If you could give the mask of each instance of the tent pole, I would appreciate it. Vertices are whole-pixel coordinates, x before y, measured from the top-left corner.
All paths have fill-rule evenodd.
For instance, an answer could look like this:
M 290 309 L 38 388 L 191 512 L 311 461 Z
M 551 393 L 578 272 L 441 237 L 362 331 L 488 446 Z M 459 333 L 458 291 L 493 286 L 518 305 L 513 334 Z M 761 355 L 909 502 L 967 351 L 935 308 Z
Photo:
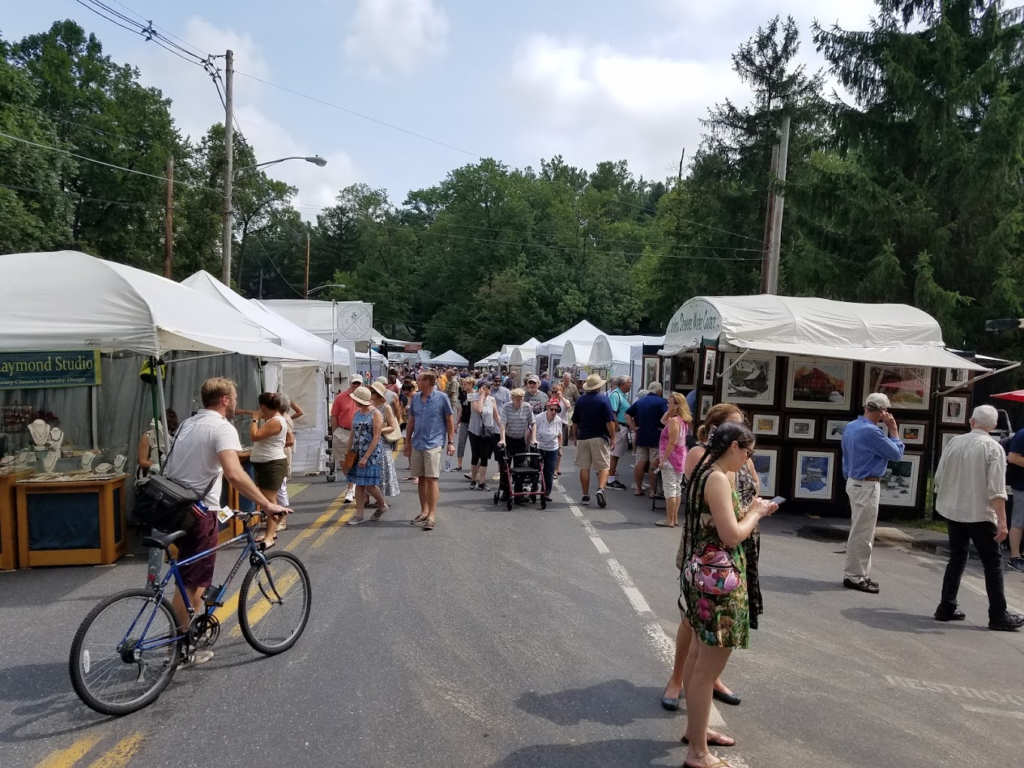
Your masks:
M 166 413 L 167 409 L 164 390 L 164 381 L 162 373 L 162 368 L 158 359 L 155 367 L 157 383 L 157 397 L 159 405 L 159 421 L 162 427 L 169 444 L 170 436 Z M 158 432 L 158 445 L 159 443 L 159 430 Z
M 97 451 L 99 439 L 98 432 L 98 388 L 95 386 L 90 387 L 91 411 L 92 449 Z
M 156 426 L 161 423 L 158 402 L 156 379 L 154 377 L 151 381 L 150 389 L 153 412 L 153 418 L 155 437 L 157 445 L 157 455 L 161 456 L 161 447 L 160 443 L 161 435 L 161 430 Z M 157 367 L 155 358 L 150 357 L 150 370 L 154 372 Z

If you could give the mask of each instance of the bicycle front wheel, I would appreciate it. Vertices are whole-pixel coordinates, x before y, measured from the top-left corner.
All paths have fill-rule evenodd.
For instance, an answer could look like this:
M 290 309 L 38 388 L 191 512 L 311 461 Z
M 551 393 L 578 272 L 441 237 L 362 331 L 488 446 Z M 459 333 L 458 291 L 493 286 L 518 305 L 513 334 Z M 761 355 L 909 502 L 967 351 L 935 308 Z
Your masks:
M 266 554 L 267 563 L 253 566 L 243 580 L 239 596 L 239 625 L 245 639 L 256 650 L 267 655 L 275 655 L 291 648 L 304 630 L 310 613 L 311 587 L 308 574 L 302 562 L 292 553 L 281 551 Z
M 73 639 L 69 659 L 69 669 L 73 688 L 82 701 L 92 709 L 103 714 L 119 716 L 134 712 L 152 703 L 169 684 L 179 661 L 180 652 L 177 627 L 172 606 L 166 599 L 157 600 L 151 590 L 135 589 L 121 592 L 100 603 L 86 617 Z

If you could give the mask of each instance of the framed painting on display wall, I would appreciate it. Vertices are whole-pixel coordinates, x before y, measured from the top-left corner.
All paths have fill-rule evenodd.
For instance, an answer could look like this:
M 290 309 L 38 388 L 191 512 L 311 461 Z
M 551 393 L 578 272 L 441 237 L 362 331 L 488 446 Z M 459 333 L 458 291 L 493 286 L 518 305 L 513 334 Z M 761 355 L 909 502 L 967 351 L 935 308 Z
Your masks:
M 899 435 L 899 439 L 904 443 L 908 445 L 925 445 L 925 436 L 926 424 L 915 422 L 900 422 L 898 425 Z
M 853 366 L 853 361 L 790 357 L 788 371 L 786 398 L 786 406 L 791 408 L 833 410 L 849 410 L 851 406 L 851 397 Z
M 727 353 L 724 357 L 724 364 L 728 371 L 724 376 L 722 401 L 727 403 L 773 406 L 775 401 L 775 358 L 774 354 L 757 352 L 742 355 L 738 353 Z
M 710 394 L 706 394 L 700 396 L 700 411 L 698 417 L 698 421 L 703 422 L 706 417 L 708 412 L 714 404 L 714 396 Z
M 754 414 L 752 418 L 752 423 L 751 427 L 754 434 L 760 436 L 779 436 L 780 430 L 781 414 Z
M 659 380 L 659 360 L 657 357 L 647 356 L 643 358 L 643 372 L 642 389 L 649 390 L 651 384 Z
M 967 423 L 967 397 L 947 397 L 943 399 L 940 420 L 942 424 L 963 425 Z
M 687 391 L 694 388 L 697 383 L 697 363 L 698 357 L 697 353 L 690 353 L 677 356 L 675 365 L 676 373 L 676 379 L 673 386 L 676 390 Z M 671 377 L 666 377 L 664 385 L 668 390 L 669 378 Z M 666 362 L 672 359 L 667 357 Z
M 799 450 L 795 451 L 793 494 L 794 499 L 828 501 L 833 499 L 837 466 L 837 452 L 833 450 Z
M 921 454 L 905 454 L 901 461 L 890 461 L 883 476 L 879 481 L 880 489 L 879 504 L 889 506 L 914 507 L 917 503 L 918 482 L 920 473 Z
M 671 392 L 672 388 L 673 364 L 671 357 L 666 357 L 664 358 L 659 358 L 661 361 L 661 376 L 660 380 L 662 384 L 665 393 Z
M 968 371 L 965 369 L 947 368 L 945 371 L 945 377 L 944 386 L 948 387 L 961 385 L 967 383 L 968 379 Z
M 776 495 L 779 449 L 773 448 L 757 448 L 752 460 L 759 479 L 759 496 L 771 498 Z
M 705 351 L 705 356 L 702 374 L 702 386 L 713 386 L 715 383 L 715 378 L 717 358 L 717 350 L 713 348 L 707 348 Z
M 931 391 L 931 369 L 923 366 L 908 366 L 880 365 L 867 363 L 865 369 L 863 400 L 872 392 L 880 392 L 888 397 L 894 410 L 904 409 L 911 410 L 928 410 Z
M 829 441 L 840 441 L 846 428 L 850 422 L 845 419 L 831 419 L 826 420 L 823 435 L 823 439 Z
M 810 440 L 814 440 L 816 436 L 816 420 L 812 417 L 791 417 L 788 423 L 787 436 L 789 439 Z

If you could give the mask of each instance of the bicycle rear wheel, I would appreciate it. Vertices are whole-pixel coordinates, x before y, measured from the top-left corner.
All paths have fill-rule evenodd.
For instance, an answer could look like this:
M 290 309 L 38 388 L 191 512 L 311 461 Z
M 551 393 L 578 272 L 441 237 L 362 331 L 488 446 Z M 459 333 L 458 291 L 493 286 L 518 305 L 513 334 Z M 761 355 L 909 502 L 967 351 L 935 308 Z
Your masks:
M 81 700 L 92 709 L 103 714 L 119 716 L 134 712 L 152 703 L 168 685 L 176 669 L 180 655 L 177 626 L 172 606 L 166 598 L 159 601 L 150 590 L 134 589 L 115 594 L 92 609 L 80 626 L 73 640 L 69 657 L 69 669 L 73 688 Z
M 296 556 L 289 552 L 279 551 L 266 555 L 267 563 L 253 566 L 243 580 L 239 596 L 239 625 L 245 639 L 256 650 L 267 655 L 275 655 L 291 648 L 304 630 L 310 613 L 311 585 L 306 568 Z

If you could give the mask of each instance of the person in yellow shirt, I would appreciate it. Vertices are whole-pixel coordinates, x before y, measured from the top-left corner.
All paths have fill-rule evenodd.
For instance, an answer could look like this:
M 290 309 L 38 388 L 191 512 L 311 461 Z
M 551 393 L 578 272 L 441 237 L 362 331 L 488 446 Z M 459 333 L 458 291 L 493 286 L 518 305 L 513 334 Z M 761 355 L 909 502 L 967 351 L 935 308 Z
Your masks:
M 444 370 L 439 370 L 437 379 L 438 383 L 438 387 L 443 393 L 446 389 L 448 380 Z

